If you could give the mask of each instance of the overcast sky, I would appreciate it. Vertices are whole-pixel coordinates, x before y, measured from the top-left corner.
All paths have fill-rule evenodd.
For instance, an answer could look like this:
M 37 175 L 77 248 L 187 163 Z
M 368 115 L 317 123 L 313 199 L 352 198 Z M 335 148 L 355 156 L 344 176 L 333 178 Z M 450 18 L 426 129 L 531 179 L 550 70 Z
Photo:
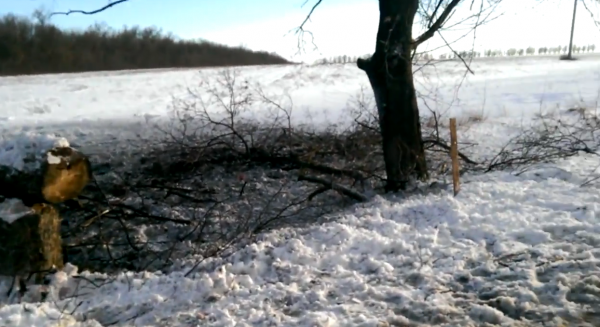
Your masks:
M 183 38 L 201 38 L 230 45 L 244 45 L 252 49 L 276 52 L 291 59 L 311 61 L 318 58 L 339 55 L 364 55 L 374 50 L 378 16 L 377 0 L 324 0 L 306 27 L 314 35 L 315 50 L 309 35 L 305 35 L 305 54 L 297 55 L 298 37 L 289 31 L 300 24 L 316 0 L 310 0 L 303 6 L 304 0 L 223 0 L 219 1 L 199 0 L 132 0 L 94 16 L 75 15 L 67 16 L 55 16 L 52 21 L 63 28 L 84 28 L 98 22 L 104 22 L 110 26 L 119 28 L 125 25 L 158 26 Z M 492 48 L 499 49 L 565 45 L 568 43 L 573 6 L 573 0 L 504 0 L 494 13 L 502 16 L 477 30 L 475 46 L 479 50 Z M 62 11 L 70 9 L 92 10 L 107 4 L 109 0 L 0 0 L 0 14 L 11 13 L 29 15 L 40 6 L 49 11 Z M 594 43 L 600 46 L 600 30 L 580 1 L 575 30 L 575 43 L 581 45 Z M 472 33 L 453 46 L 457 50 L 469 50 L 474 42 Z M 444 33 L 444 38 L 449 42 L 465 34 L 467 30 L 458 28 Z M 598 0 L 585 0 L 596 19 L 600 21 L 600 5 Z M 470 1 L 465 1 L 462 7 L 458 9 L 453 21 L 472 13 L 469 9 Z M 431 49 L 444 44 L 439 36 L 424 46 Z M 415 33 L 421 32 L 415 26 Z

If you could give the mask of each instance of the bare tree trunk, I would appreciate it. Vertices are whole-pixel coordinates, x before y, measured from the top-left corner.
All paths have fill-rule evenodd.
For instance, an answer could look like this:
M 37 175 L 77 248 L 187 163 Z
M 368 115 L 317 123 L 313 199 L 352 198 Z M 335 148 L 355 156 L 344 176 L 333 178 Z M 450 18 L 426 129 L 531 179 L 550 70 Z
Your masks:
M 376 47 L 376 51 L 370 59 L 360 59 L 356 65 L 367 73 L 375 96 L 382 136 L 382 145 L 387 176 L 386 191 L 393 192 L 404 189 L 412 174 L 422 179 L 427 177 L 426 162 L 422 139 L 419 113 L 413 79 L 411 54 L 412 48 L 412 28 L 418 5 L 418 0 L 379 0 L 380 16 Z

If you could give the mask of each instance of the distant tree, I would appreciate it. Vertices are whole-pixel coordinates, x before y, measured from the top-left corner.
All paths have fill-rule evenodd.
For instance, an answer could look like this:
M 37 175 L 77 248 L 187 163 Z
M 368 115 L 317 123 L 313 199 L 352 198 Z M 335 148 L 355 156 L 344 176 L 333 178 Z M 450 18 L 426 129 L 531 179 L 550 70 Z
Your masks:
M 32 15 L 33 23 L 41 26 L 45 26 L 49 20 L 51 13 L 45 11 L 41 9 L 36 9 L 33 13 Z
M 507 50 L 507 55 L 509 56 L 513 56 L 517 54 L 517 49 L 513 48 L 511 48 Z
M 580 50 L 582 52 L 587 52 L 587 46 L 582 46 Z
M 588 50 L 592 52 L 594 52 L 596 47 L 595 44 L 590 44 L 592 45 L 588 45 Z
M 534 55 L 536 50 L 534 50 L 536 49 L 532 47 L 528 47 L 526 50 L 526 54 L 529 55 Z
M 524 54 L 525 50 L 523 49 L 519 49 L 517 52 L 518 55 L 521 56 Z
M 61 30 L 48 19 L 49 15 L 38 9 L 31 18 L 9 15 L 0 17 L 0 75 L 57 73 L 108 70 L 179 67 L 199 67 L 232 66 L 271 64 L 284 64 L 289 62 L 281 57 L 272 53 L 252 51 L 241 47 L 230 47 L 203 40 L 182 40 L 157 28 L 141 28 L 136 26 L 116 30 L 101 24 L 94 25 L 84 30 Z

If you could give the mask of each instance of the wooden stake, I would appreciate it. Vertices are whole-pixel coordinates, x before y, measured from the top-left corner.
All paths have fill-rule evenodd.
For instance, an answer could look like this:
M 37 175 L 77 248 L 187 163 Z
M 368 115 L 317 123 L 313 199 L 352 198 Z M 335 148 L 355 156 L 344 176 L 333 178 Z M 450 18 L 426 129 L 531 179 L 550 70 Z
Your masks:
M 459 193 L 460 189 L 459 173 L 460 173 L 459 169 L 458 152 L 457 137 L 457 133 L 456 118 L 450 118 L 450 122 L 451 146 L 450 153 L 452 164 L 453 185 L 454 195 L 455 197 Z

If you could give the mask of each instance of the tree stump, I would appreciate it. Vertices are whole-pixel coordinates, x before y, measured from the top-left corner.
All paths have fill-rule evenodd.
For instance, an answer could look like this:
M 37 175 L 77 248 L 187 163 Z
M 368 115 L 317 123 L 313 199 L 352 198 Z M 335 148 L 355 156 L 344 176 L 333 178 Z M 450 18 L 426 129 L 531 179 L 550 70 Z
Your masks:
M 0 275 L 16 277 L 28 277 L 35 273 L 37 283 L 41 283 L 44 272 L 48 272 L 54 268 L 62 269 L 64 264 L 62 254 L 62 240 L 60 232 L 61 224 L 61 219 L 58 212 L 51 204 L 37 204 L 29 208 L 23 205 L 19 199 L 6 199 L 0 206 L 0 255 Z
M 20 198 L 27 207 L 35 204 L 45 202 L 55 204 L 74 199 L 78 196 L 92 179 L 91 165 L 88 158 L 82 153 L 70 147 L 66 140 L 61 140 L 52 148 L 46 151 L 44 156 L 39 156 L 35 158 L 37 164 L 35 169 L 18 170 L 13 167 L 0 166 L 0 196 L 7 198 Z
M 53 148 L 47 152 L 47 158 L 42 165 L 42 172 L 43 180 L 41 192 L 45 200 L 50 203 L 61 203 L 76 198 L 83 190 L 92 179 L 90 162 L 86 156 L 79 152 L 68 146 L 62 146 Z
M 62 251 L 61 220 L 59 213 L 52 204 L 62 203 L 68 200 L 76 199 L 92 178 L 90 162 L 86 156 L 71 147 L 65 139 L 58 139 L 51 149 L 18 154 L 27 159 L 28 165 L 0 166 L 0 200 L 7 198 L 0 205 L 0 275 L 10 276 L 19 281 L 20 289 L 24 292 L 23 278 L 28 279 L 34 274 L 36 284 L 42 283 L 45 274 L 55 269 L 62 269 L 64 264 Z M 27 147 L 18 150 L 27 151 Z

